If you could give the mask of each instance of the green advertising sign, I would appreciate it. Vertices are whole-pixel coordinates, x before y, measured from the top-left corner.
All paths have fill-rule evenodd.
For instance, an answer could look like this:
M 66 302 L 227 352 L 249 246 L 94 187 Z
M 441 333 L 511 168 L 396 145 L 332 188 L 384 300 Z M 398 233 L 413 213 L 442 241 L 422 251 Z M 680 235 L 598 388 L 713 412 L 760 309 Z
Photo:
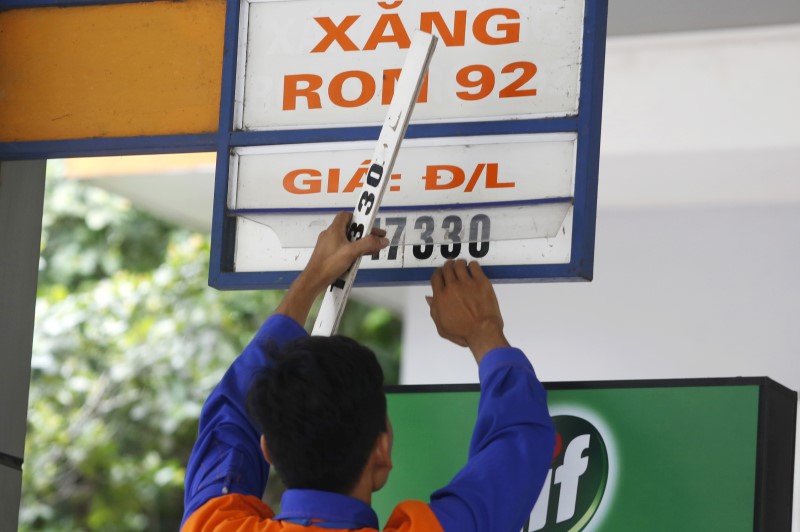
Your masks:
M 750 531 L 766 518 L 757 478 L 765 464 L 758 463 L 768 442 L 764 433 L 759 443 L 759 420 L 764 408 L 760 383 L 741 385 L 678 385 L 668 380 L 655 385 L 579 385 L 548 386 L 548 402 L 557 432 L 556 450 L 548 477 L 523 532 L 597 530 L 626 531 Z M 466 461 L 469 441 L 476 415 L 479 393 L 476 389 L 445 387 L 404 387 L 389 395 L 390 416 L 395 429 L 394 470 L 386 487 L 375 496 L 374 505 L 383 523 L 397 502 L 408 499 L 428 500 L 430 493 L 446 484 Z M 793 448 L 796 396 L 786 404 L 791 408 L 791 436 L 788 446 Z M 780 483 L 787 484 L 791 501 L 791 472 L 786 483 L 784 474 Z

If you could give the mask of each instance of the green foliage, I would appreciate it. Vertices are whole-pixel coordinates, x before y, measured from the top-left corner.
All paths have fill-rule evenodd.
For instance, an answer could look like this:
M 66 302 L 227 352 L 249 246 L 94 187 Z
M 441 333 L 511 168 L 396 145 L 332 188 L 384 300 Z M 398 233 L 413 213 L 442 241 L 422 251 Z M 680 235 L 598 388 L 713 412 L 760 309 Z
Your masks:
M 62 285 L 71 290 L 78 288 L 82 282 L 105 278 L 122 269 L 134 272 L 145 272 L 155 269 L 164 261 L 167 242 L 175 229 L 147 214 L 130 208 L 129 203 L 123 198 L 111 195 L 100 189 L 48 178 L 47 185 L 47 201 L 43 218 L 40 286 Z
M 402 332 L 402 325 L 392 312 L 386 309 L 369 307 L 356 301 L 350 301 L 340 324 L 338 333 L 358 340 L 369 347 L 375 352 L 383 370 L 386 384 L 397 384 L 399 380 L 399 368 L 401 352 L 400 339 Z
M 27 445 L 23 478 L 23 500 L 20 521 L 23 530 L 176 530 L 181 516 L 185 466 L 197 431 L 197 420 L 203 401 L 231 362 L 278 303 L 283 292 L 220 292 L 207 287 L 209 244 L 206 237 L 173 227 L 130 208 L 126 201 L 78 184 L 51 178 L 48 187 L 33 357 Z M 388 311 L 351 303 L 340 330 L 375 349 L 387 374 L 387 383 L 397 382 L 401 323 Z

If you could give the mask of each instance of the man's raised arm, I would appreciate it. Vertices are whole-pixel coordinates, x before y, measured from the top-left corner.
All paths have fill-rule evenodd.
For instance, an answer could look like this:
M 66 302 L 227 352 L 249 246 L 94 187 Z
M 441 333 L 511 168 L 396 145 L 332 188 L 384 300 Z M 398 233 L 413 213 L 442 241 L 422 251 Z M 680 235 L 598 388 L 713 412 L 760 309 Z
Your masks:
M 278 346 L 307 334 L 303 327 L 315 298 L 350 267 L 357 257 L 376 252 L 389 244 L 382 231 L 377 230 L 358 241 L 349 242 L 346 237 L 346 229 L 351 217 L 350 213 L 342 212 L 337 215 L 330 227 L 320 234 L 308 265 L 293 283 L 275 312 L 262 326 L 250 343 L 233 363 L 206 401 L 201 412 L 198 438 L 193 448 L 186 471 L 183 523 L 200 507 L 213 498 L 233 493 L 261 498 L 268 478 L 269 466 L 261 453 L 259 429 L 252 423 L 246 409 L 246 399 L 253 377 L 269 365 L 267 350 L 272 343 Z
M 510 347 L 503 333 L 503 320 L 492 285 L 476 262 L 450 261 L 435 273 L 432 279 L 433 296 L 428 298 L 432 317 L 439 333 L 444 338 L 470 349 L 479 366 L 481 389 L 478 416 L 470 445 L 468 462 L 447 486 L 432 494 L 430 505 L 446 532 L 516 532 L 522 528 L 537 498 L 550 466 L 555 443 L 555 432 L 547 407 L 545 390 L 539 382 L 529 361 L 520 350 Z

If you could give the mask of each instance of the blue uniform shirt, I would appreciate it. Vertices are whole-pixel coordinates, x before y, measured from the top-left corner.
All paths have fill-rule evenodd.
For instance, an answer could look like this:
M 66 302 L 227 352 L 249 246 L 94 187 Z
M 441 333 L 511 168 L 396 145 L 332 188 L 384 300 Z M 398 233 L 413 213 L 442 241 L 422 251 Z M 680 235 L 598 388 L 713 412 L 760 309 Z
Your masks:
M 428 505 L 412 501 L 399 505 L 389 524 L 392 530 L 430 530 L 430 525 L 413 525 L 434 520 L 447 532 L 516 532 L 520 530 L 536 500 L 550 466 L 556 434 L 547 408 L 545 391 L 524 354 L 516 348 L 497 348 L 486 354 L 479 366 L 481 389 L 477 420 L 470 444 L 468 462 L 449 484 L 433 493 Z M 245 399 L 253 377 L 270 364 L 266 354 L 269 343 L 283 344 L 308 333 L 289 316 L 275 314 L 267 320 L 251 342 L 234 362 L 206 402 L 201 413 L 198 439 L 191 454 L 186 474 L 184 523 L 187 529 L 199 529 L 199 524 L 189 519 L 196 511 L 206 523 L 213 518 L 212 502 L 226 505 L 225 522 L 231 526 L 238 516 L 248 524 L 240 529 L 272 530 L 273 514 L 260 500 L 268 478 L 269 466 L 262 456 L 259 431 L 246 412 Z M 282 516 L 294 522 L 325 520 L 332 523 L 357 524 L 340 528 L 378 529 L 377 516 L 366 504 L 347 496 L 310 490 L 288 490 L 282 499 Z M 207 512 L 197 512 L 205 506 Z M 217 529 L 234 529 L 223 526 Z

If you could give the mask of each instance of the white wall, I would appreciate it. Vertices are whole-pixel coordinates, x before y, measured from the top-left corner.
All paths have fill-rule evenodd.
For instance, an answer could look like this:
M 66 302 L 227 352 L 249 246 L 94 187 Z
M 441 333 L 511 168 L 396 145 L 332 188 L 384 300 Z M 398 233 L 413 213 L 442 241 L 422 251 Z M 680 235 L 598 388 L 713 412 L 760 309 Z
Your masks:
M 607 55 L 594 283 L 586 284 L 520 285 L 498 288 L 511 341 L 527 349 L 544 381 L 766 375 L 796 390 L 800 389 L 800 274 L 800 100 L 792 96 L 800 80 L 799 69 L 787 67 L 800 57 L 800 25 L 609 39 Z M 409 289 L 404 313 L 406 325 L 402 378 L 408 383 L 463 382 L 477 379 L 471 361 L 436 339 L 420 288 Z
M 527 351 L 543 381 L 556 381 L 741 376 L 768 376 L 791 388 L 800 390 L 800 274 L 800 209 L 796 206 L 729 207 L 705 209 L 616 210 L 599 213 L 595 275 L 593 283 L 506 285 L 497 288 L 509 340 Z M 430 321 L 423 296 L 429 289 L 410 288 L 406 305 L 402 379 L 404 383 L 451 383 L 476 381 L 477 374 L 469 353 L 440 341 Z

